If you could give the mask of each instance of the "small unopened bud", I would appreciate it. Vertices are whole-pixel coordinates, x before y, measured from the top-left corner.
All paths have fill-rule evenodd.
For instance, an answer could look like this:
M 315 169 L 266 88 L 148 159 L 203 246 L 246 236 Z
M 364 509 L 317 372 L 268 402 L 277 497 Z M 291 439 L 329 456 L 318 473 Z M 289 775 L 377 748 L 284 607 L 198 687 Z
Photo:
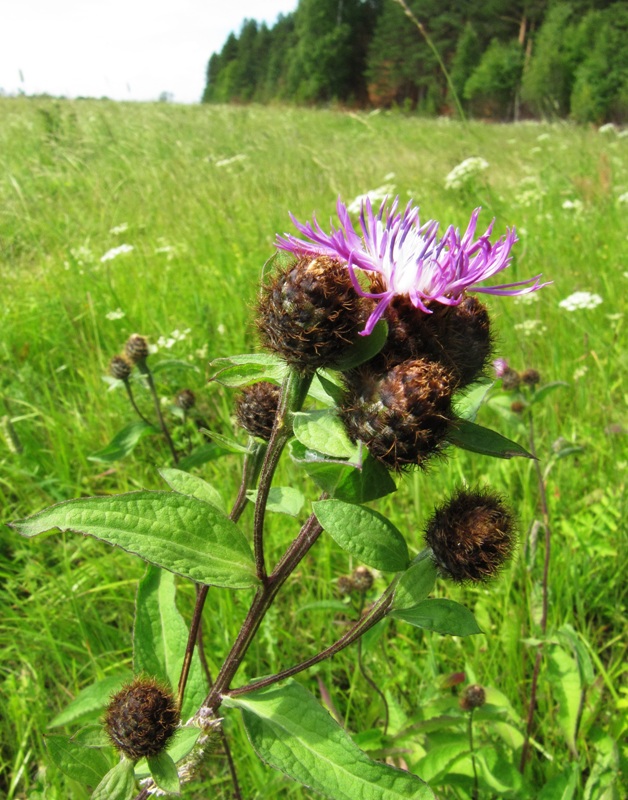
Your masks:
M 139 677 L 112 697 L 106 710 L 104 721 L 106 731 L 114 746 L 130 759 L 135 761 L 143 757 L 155 756 L 163 750 L 176 731 L 180 717 L 177 705 L 171 692 L 152 679 Z
M 149 354 L 149 348 L 147 338 L 139 334 L 132 334 L 127 340 L 125 344 L 125 354 L 131 363 L 136 364 L 146 359 Z
M 365 566 L 358 566 L 354 571 L 351 577 L 356 591 L 364 594 L 372 588 L 374 581 L 373 573 Z
M 522 414 L 526 407 L 522 401 L 515 401 L 511 403 L 511 411 L 516 414 Z
M 509 367 L 502 374 L 502 388 L 509 391 L 514 391 L 518 389 L 521 382 L 521 378 L 518 372 Z
M 480 685 L 474 684 L 466 687 L 460 698 L 459 703 L 460 708 L 464 711 L 471 711 L 484 705 L 486 701 L 486 696 L 484 688 Z
M 368 369 L 358 370 L 347 376 L 348 391 L 338 411 L 351 439 L 365 443 L 371 455 L 379 460 L 391 470 L 400 471 L 412 465 L 424 466 L 425 462 L 440 450 L 453 420 L 451 397 L 456 384 L 449 371 L 438 363 L 424 360 L 403 362 L 387 372 L 382 379 L 369 373 Z
M 426 529 L 426 542 L 432 550 L 434 560 L 443 575 L 458 583 L 486 581 L 495 576 L 512 554 L 515 542 L 513 515 L 498 496 L 488 490 L 461 490 L 444 505 L 436 510 Z
M 534 369 L 527 369 L 521 374 L 521 378 L 522 382 L 528 386 L 536 386 L 540 381 L 540 375 L 538 371 Z
M 252 435 L 268 441 L 270 440 L 278 407 L 281 388 L 269 382 L 263 381 L 244 388 L 236 399 L 236 417 L 239 425 Z
M 112 377 L 118 380 L 124 381 L 128 380 L 132 370 L 132 365 L 125 357 L 116 355 L 112 357 L 109 363 L 109 371 Z
M 344 596 L 352 593 L 355 589 L 354 581 L 350 576 L 342 575 L 337 580 L 336 585 L 337 591 L 339 595 Z
M 191 409 L 195 406 L 196 400 L 195 394 L 189 389 L 182 389 L 177 394 L 175 398 L 175 405 L 184 411 L 187 411 Z
M 263 345 L 276 353 L 293 367 L 305 373 L 321 367 L 333 365 L 356 338 L 365 323 L 370 305 L 355 292 L 347 266 L 326 256 L 301 258 L 287 269 L 281 272 L 263 289 L 258 308 L 257 324 Z

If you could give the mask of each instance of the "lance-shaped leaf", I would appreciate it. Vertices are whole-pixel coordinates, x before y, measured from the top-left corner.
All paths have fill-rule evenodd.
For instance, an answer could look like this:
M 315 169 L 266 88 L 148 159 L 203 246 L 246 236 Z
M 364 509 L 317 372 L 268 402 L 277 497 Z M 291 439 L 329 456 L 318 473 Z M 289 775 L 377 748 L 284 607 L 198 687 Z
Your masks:
M 450 442 L 463 449 L 494 457 L 509 459 L 517 456 L 521 457 L 534 458 L 531 454 L 520 445 L 513 441 L 492 430 L 463 419 L 458 419 L 447 437 Z
M 314 512 L 323 529 L 330 534 L 341 547 L 369 566 L 380 570 L 397 572 L 407 568 L 409 560 L 407 545 L 401 533 L 387 518 L 372 509 L 335 499 L 313 502 Z
M 135 623 L 133 641 L 133 664 L 135 674 L 145 673 L 169 685 L 172 690 L 176 690 L 181 672 L 188 636 L 188 629 L 175 604 L 175 579 L 173 573 L 150 566 L 139 585 L 136 600 Z M 181 714 L 184 721 L 197 710 L 207 692 L 199 655 L 195 650 L 190 669 Z
M 236 388 L 245 386 L 259 381 L 266 380 L 281 383 L 287 372 L 287 365 L 274 355 L 262 353 L 246 354 L 216 359 L 209 365 L 218 370 L 211 379 L 226 386 Z
M 55 529 L 80 533 L 100 539 L 138 556 L 149 562 L 198 582 L 228 588 L 247 588 L 257 583 L 254 562 L 248 542 L 235 523 L 212 506 L 196 498 L 171 492 L 140 491 L 115 496 L 81 498 L 60 503 L 25 519 L 9 524 L 23 536 L 30 537 Z
M 484 401 L 488 392 L 495 383 L 491 381 L 482 380 L 473 384 L 466 390 L 462 396 L 456 398 L 454 406 L 457 416 L 470 422 L 474 422 L 480 407 Z
M 424 601 L 433 589 L 437 575 L 436 567 L 431 557 L 422 555 L 402 575 L 395 591 L 392 609 L 406 609 L 412 607 Z
M 210 484 L 204 480 L 183 470 L 172 468 L 162 468 L 158 472 L 166 482 L 173 490 L 182 494 L 190 495 L 209 503 L 217 508 L 221 511 L 226 511 L 224 500 L 218 491 Z
M 271 688 L 224 700 L 225 705 L 241 709 L 247 733 L 259 757 L 291 778 L 332 800 L 433 800 L 433 794 L 427 785 L 416 776 L 370 759 L 307 690 L 295 682 L 291 681 L 284 686 Z
M 176 765 L 170 754 L 166 750 L 147 759 L 148 766 L 152 777 L 155 783 L 159 788 L 168 793 L 178 795 L 180 794 L 180 783 Z
M 121 689 L 123 685 L 131 680 L 133 676 L 130 671 L 114 676 L 109 676 L 90 685 L 81 691 L 49 724 L 50 728 L 66 725 L 98 716 L 108 703 L 110 697 Z
M 358 335 L 354 341 L 336 362 L 330 365 L 330 369 L 341 371 L 345 371 L 354 368 L 371 359 L 380 352 L 386 342 L 388 334 L 388 326 L 385 320 L 380 320 L 373 329 L 370 335 L 366 336 L 362 336 Z
M 423 601 L 409 608 L 398 608 L 389 612 L 389 616 L 400 619 L 418 627 L 449 635 L 463 636 L 482 633 L 471 611 L 455 601 L 445 599 L 435 598 Z
M 65 736 L 55 734 L 44 737 L 52 761 L 59 770 L 69 777 L 86 785 L 96 787 L 111 767 L 111 762 L 102 750 L 88 747 L 83 744 Z
M 315 411 L 299 412 L 293 414 L 293 427 L 296 438 L 307 448 L 334 458 L 349 459 L 356 464 L 359 460 L 359 448 L 351 442 L 338 416 L 331 410 L 313 410 Z
M 88 460 L 107 463 L 124 458 L 131 453 L 141 439 L 146 436 L 156 434 L 160 432 L 157 428 L 145 422 L 140 420 L 131 423 L 116 434 L 107 446 L 88 457 Z
M 297 517 L 303 506 L 305 500 L 301 492 L 292 487 L 272 487 L 269 492 L 266 507 L 267 511 L 286 514 L 295 517 Z M 248 490 L 247 497 L 251 502 L 255 503 L 257 499 L 257 490 Z
M 104 776 L 102 780 L 92 794 L 91 800 L 131 800 L 135 793 L 136 786 L 134 774 L 133 762 L 124 758 Z

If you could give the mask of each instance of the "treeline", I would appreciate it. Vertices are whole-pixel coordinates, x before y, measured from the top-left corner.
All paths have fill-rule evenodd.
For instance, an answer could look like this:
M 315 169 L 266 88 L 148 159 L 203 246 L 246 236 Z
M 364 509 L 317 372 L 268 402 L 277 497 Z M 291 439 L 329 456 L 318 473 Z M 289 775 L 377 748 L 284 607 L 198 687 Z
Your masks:
M 396 0 L 300 0 L 296 12 L 280 17 L 272 28 L 246 19 L 238 36 L 231 34 L 220 51 L 209 58 L 203 102 L 236 103 L 281 101 L 302 104 L 337 103 L 353 107 L 398 107 L 426 114 L 456 114 L 456 94 L 467 115 L 504 120 L 530 116 L 569 117 L 582 122 L 628 122 L 628 3 L 599 0 L 572 0 L 566 3 L 549 0 L 406 0 L 422 31 L 409 18 Z M 439 61 L 443 62 L 450 77 L 449 84 Z

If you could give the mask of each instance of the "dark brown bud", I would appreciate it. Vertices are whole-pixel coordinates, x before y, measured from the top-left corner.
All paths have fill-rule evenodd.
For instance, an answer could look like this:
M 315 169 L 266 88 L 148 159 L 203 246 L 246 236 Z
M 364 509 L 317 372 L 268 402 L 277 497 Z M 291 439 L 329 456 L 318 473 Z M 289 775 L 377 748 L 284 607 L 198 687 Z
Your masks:
M 127 340 L 125 344 L 125 355 L 131 363 L 136 364 L 146 359 L 149 354 L 148 338 L 138 334 L 132 334 Z
M 365 443 L 370 453 L 392 470 L 398 471 L 412 465 L 423 466 L 428 459 L 440 450 L 453 419 L 451 398 L 455 383 L 450 372 L 437 363 L 423 360 L 405 362 L 393 368 L 381 380 L 366 369 L 353 371 L 347 378 L 347 391 L 339 412 L 350 438 Z
M 540 375 L 538 371 L 534 369 L 527 369 L 521 374 L 521 378 L 522 382 L 528 386 L 536 386 L 540 381 Z
M 353 341 L 364 326 L 370 305 L 359 296 L 353 287 L 346 265 L 325 256 L 302 258 L 279 274 L 263 289 L 258 308 L 257 324 L 263 345 L 277 354 L 293 367 L 304 372 L 310 372 L 320 367 L 333 365 Z
M 104 721 L 106 731 L 114 746 L 130 759 L 135 761 L 144 756 L 149 757 L 159 754 L 165 747 L 176 731 L 180 716 L 174 697 L 169 691 L 151 678 L 137 678 L 112 697 L 106 711 Z
M 475 684 L 467 686 L 460 698 L 459 702 L 460 708 L 464 711 L 471 711 L 484 705 L 486 701 L 486 696 L 484 688 L 479 685 Z
M 365 566 L 359 566 L 353 571 L 352 578 L 353 584 L 356 590 L 361 593 L 365 593 L 372 588 L 374 581 L 373 573 Z
M 187 411 L 191 409 L 195 406 L 196 400 L 195 394 L 189 389 L 182 389 L 177 394 L 175 398 L 175 405 L 184 411 Z
M 502 388 L 509 391 L 515 391 L 520 387 L 521 377 L 517 371 L 509 367 L 504 370 L 502 377 Z
M 263 381 L 244 388 L 236 399 L 236 417 L 239 425 L 252 435 L 268 441 L 271 436 L 278 407 L 280 394 L 280 388 L 272 383 Z
M 111 358 L 109 365 L 109 371 L 111 376 L 116 379 L 124 381 L 128 380 L 132 370 L 132 365 L 125 357 L 116 355 Z
M 458 583 L 486 581 L 496 575 L 513 552 L 515 541 L 513 515 L 498 496 L 487 489 L 459 490 L 445 505 L 436 510 L 426 529 L 426 542 L 432 550 L 434 560 L 443 575 Z
M 337 591 L 339 595 L 344 596 L 352 593 L 355 589 L 354 582 L 350 576 L 342 575 L 337 580 L 336 585 Z
M 447 306 L 435 301 L 428 302 L 427 307 L 433 313 L 427 313 L 414 307 L 407 296 L 401 295 L 394 298 L 386 311 L 385 318 L 389 326 L 388 341 L 376 359 L 376 364 L 384 364 L 389 368 L 406 360 L 422 359 L 437 362 L 449 370 L 459 388 L 463 388 L 477 380 L 485 373 L 491 357 L 493 346 L 489 315 L 485 306 L 476 297 L 466 296 L 457 306 Z
M 521 401 L 515 401 L 511 403 L 511 411 L 516 414 L 522 414 L 526 407 L 525 403 Z

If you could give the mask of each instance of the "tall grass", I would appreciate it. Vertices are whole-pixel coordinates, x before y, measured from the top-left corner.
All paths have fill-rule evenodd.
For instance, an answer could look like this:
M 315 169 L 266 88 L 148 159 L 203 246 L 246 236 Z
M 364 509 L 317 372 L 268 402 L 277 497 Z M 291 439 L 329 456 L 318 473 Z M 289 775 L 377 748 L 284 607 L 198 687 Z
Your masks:
M 161 485 L 155 469 L 169 458 L 151 439 L 110 470 L 87 459 L 131 418 L 124 397 L 102 381 L 109 359 L 132 331 L 153 337 L 191 329 L 188 335 L 158 355 L 175 356 L 198 368 L 182 373 L 216 427 L 231 431 L 228 392 L 206 382 L 209 359 L 256 347 L 252 316 L 257 282 L 276 233 L 291 229 L 288 210 L 303 220 L 315 210 L 322 224 L 332 215 L 338 194 L 347 200 L 385 183 L 421 204 L 422 215 L 465 226 L 472 208 L 483 205 L 480 225 L 495 216 L 497 232 L 515 223 L 519 232 L 512 281 L 541 272 L 554 283 L 531 300 L 489 299 L 500 354 L 516 368 L 535 367 L 545 380 L 569 383 L 535 411 L 538 453 L 545 464 L 561 438 L 582 448 L 578 454 L 558 462 L 549 477 L 549 509 L 554 531 L 548 632 L 572 625 L 591 660 L 593 675 L 584 682 L 582 721 L 576 742 L 569 742 L 554 675 L 543 670 L 530 778 L 537 787 L 576 763 L 581 793 L 588 773 L 600 766 L 600 742 L 619 741 L 625 730 L 625 600 L 626 534 L 625 298 L 628 281 L 627 205 L 618 199 L 628 191 L 628 137 L 564 125 L 468 125 L 385 113 L 357 114 L 275 108 L 193 107 L 0 98 L 0 175 L 1 385 L 0 501 L 4 521 L 71 497 Z M 23 542 L 3 528 L 0 541 L 0 793 L 9 798 L 82 798 L 84 790 L 48 767 L 43 734 L 50 719 L 86 684 L 129 667 L 134 588 L 143 565 L 95 542 L 65 535 Z M 420 719 L 451 694 L 445 678 L 458 671 L 491 688 L 520 722 L 525 716 L 538 627 L 543 540 L 532 523 L 541 516 L 533 466 L 454 453 L 426 474 L 410 474 L 384 506 L 418 549 L 422 523 L 452 483 L 489 481 L 513 500 L 521 525 L 519 554 L 500 580 L 484 589 L 458 589 L 455 596 L 473 608 L 487 636 L 447 640 L 400 627 L 385 649 L 375 642 L 365 649 L 366 670 L 379 677 L 397 721 L 417 724 L 416 737 L 404 737 L 401 756 L 410 762 L 421 753 Z M 350 567 L 346 556 L 322 540 L 307 565 L 314 580 L 297 581 L 266 623 L 245 672 L 251 676 L 278 669 L 333 638 L 328 614 L 310 606 L 333 595 L 335 578 Z M 349 729 L 362 730 L 380 727 L 384 713 L 349 653 L 302 679 L 327 688 Z M 247 754 L 242 730 L 233 731 L 245 797 L 308 797 Z M 240 595 L 216 591 L 210 597 L 219 627 L 206 623 L 209 664 L 215 672 L 244 612 Z M 459 190 L 444 190 L 444 178 L 455 165 L 470 155 L 485 157 L 491 167 Z M 229 797 L 228 771 L 218 756 L 205 767 L 205 788 L 189 795 Z M 204 466 L 201 474 L 232 492 L 237 484 L 237 458 Z M 479 420 L 526 444 L 526 429 L 486 407 Z M 558 302 L 578 289 L 601 295 L 598 307 L 568 312 Z M 287 523 L 277 522 L 272 536 L 283 543 L 292 532 Z M 124 243 L 134 249 L 102 262 L 102 255 Z M 190 613 L 193 591 L 183 586 L 182 611 Z M 615 772 L 625 764 L 621 747 L 611 765 Z M 442 797 L 463 797 L 450 787 Z M 125 316 L 108 319 L 119 308 Z

